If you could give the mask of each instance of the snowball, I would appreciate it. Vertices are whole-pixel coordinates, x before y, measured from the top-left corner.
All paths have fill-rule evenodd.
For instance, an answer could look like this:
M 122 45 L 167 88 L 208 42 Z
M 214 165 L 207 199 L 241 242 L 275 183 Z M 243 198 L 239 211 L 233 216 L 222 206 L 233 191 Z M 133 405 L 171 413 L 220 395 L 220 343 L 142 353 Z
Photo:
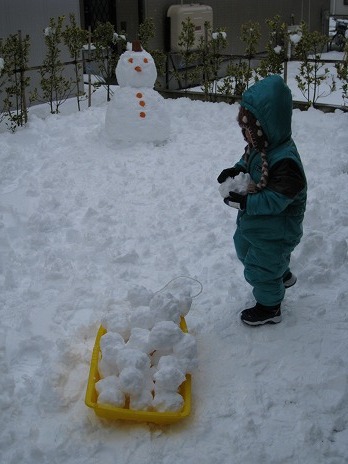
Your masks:
M 160 412 L 170 412 L 179 411 L 182 407 L 184 402 L 183 398 L 179 393 L 175 392 L 159 392 L 156 393 L 152 404 L 155 409 Z
M 149 343 L 151 350 L 164 350 L 172 348 L 182 337 L 183 333 L 177 324 L 172 321 L 163 321 L 156 323 L 150 332 L 149 339 Z
M 123 338 L 119 333 L 113 332 L 106 332 L 100 339 L 100 348 L 103 354 L 106 350 L 114 351 L 116 357 L 117 351 L 118 349 L 123 348 L 125 347 L 125 343 Z
M 130 398 L 130 403 L 129 405 L 130 409 L 137 410 L 148 410 L 152 408 L 153 397 L 151 393 L 152 392 L 146 391 L 144 392 L 143 392 L 139 395 L 132 395 Z
M 179 302 L 180 312 L 181 316 L 186 316 L 190 310 L 192 305 L 192 298 L 189 292 L 185 292 L 178 296 Z
M 149 337 L 150 331 L 147 329 L 137 327 L 133 327 L 131 331 L 130 337 L 126 345 L 127 348 L 130 348 L 139 350 L 145 352 L 143 353 L 148 353 L 149 351 Z
M 158 362 L 158 369 L 160 369 L 164 367 L 171 367 L 179 369 L 181 369 L 181 365 L 180 362 L 176 356 L 171 355 L 167 355 L 161 357 Z
M 130 289 L 127 294 L 127 299 L 133 307 L 144 306 L 148 306 L 153 296 L 153 292 L 150 291 L 143 286 L 139 286 L 137 285 Z
M 155 315 L 150 309 L 148 306 L 141 306 L 136 308 L 135 308 L 131 311 L 129 319 L 130 321 L 131 327 L 135 327 L 148 329 L 152 329 L 155 323 Z
M 159 362 L 161 358 L 170 355 L 174 354 L 173 353 L 172 347 L 168 347 L 161 350 L 156 350 L 152 353 L 150 357 L 151 359 L 151 365 L 155 367 L 157 367 Z
M 117 333 L 112 332 L 108 332 L 102 336 L 100 340 L 101 359 L 99 360 L 98 367 L 99 372 L 102 377 L 107 377 L 113 375 L 117 375 L 119 371 L 117 361 L 118 352 L 124 348 L 125 344 L 123 339 L 121 335 Z
M 105 378 L 111 376 L 118 375 L 119 371 L 116 358 L 111 358 L 109 359 L 106 354 L 99 360 L 98 365 L 98 370 L 101 378 Z
M 124 393 L 120 390 L 119 385 L 119 379 L 115 376 L 110 376 L 105 378 L 98 381 L 95 385 L 96 390 L 98 394 L 97 402 L 104 404 L 110 404 L 116 407 L 125 407 L 125 397 Z
M 107 315 L 102 318 L 102 326 L 109 332 L 118 332 L 126 341 L 129 337 L 130 333 L 130 322 L 126 310 L 130 309 L 127 307 L 123 307 L 119 305 L 115 305 L 115 312 Z
M 171 391 L 175 392 L 178 388 L 185 380 L 185 374 L 179 369 L 175 367 L 171 366 L 165 366 L 158 369 L 154 376 L 155 384 L 155 391 L 160 390 Z
M 194 336 L 188 333 L 184 333 L 182 337 L 173 347 L 173 354 L 179 359 L 182 366 L 185 367 L 185 372 L 191 372 L 195 368 L 196 368 L 198 363 L 197 358 L 197 345 Z
M 120 373 L 124 369 L 128 367 L 132 367 L 143 371 L 146 369 L 150 368 L 150 358 L 142 351 L 130 348 L 125 348 L 118 351 L 117 358 L 117 363 Z
M 120 372 L 119 377 L 119 382 L 121 390 L 125 393 L 131 395 L 140 395 L 144 390 L 144 385 L 145 381 L 144 376 L 142 371 L 136 368 L 132 367 L 126 367 Z
M 156 316 L 156 321 L 172 321 L 178 324 L 180 320 L 180 313 L 181 315 L 180 306 L 180 301 L 170 293 L 157 293 L 151 300 L 149 305 L 150 309 Z
M 219 191 L 222 197 L 225 198 L 229 196 L 229 192 L 232 191 L 236 193 L 243 194 L 247 194 L 248 188 L 251 181 L 250 175 L 247 173 L 242 173 L 242 172 L 233 178 L 229 177 L 223 183 L 219 185 Z

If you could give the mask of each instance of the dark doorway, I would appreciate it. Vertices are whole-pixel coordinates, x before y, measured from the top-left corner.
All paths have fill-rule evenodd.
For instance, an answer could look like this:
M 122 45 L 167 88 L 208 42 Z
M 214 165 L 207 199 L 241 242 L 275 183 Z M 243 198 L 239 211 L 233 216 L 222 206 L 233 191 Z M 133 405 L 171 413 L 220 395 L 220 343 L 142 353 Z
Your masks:
M 116 11 L 115 0 L 84 0 L 84 16 L 85 28 L 91 27 L 92 31 L 96 26 L 97 22 L 103 22 L 101 23 L 109 22 L 114 25 L 116 25 Z

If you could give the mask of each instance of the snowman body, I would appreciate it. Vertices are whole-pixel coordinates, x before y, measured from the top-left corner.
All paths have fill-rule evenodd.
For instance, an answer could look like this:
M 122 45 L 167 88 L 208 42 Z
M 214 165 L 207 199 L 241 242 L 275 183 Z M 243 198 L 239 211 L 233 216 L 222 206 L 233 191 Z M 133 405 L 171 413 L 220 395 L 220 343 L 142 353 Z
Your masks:
M 163 97 L 153 89 L 157 75 L 156 67 L 152 56 L 144 50 L 139 51 L 127 50 L 121 56 L 116 68 L 116 74 L 118 85 L 112 99 L 108 105 L 105 121 L 105 129 L 108 137 L 113 141 L 138 142 L 162 142 L 168 139 L 170 132 L 170 121 Z

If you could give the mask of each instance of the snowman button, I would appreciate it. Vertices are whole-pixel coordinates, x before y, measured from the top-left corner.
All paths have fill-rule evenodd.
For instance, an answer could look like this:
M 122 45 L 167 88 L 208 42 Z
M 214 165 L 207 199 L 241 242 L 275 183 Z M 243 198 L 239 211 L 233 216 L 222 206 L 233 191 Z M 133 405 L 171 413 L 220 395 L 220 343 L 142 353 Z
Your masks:
M 139 115 L 141 118 L 145 118 L 146 117 L 146 113 L 144 112 L 140 112 Z
M 136 95 L 137 98 L 142 98 L 143 96 L 141 92 L 138 92 Z
M 145 107 L 146 103 L 145 105 L 145 101 L 141 100 L 140 102 L 139 100 L 139 105 L 143 107 Z

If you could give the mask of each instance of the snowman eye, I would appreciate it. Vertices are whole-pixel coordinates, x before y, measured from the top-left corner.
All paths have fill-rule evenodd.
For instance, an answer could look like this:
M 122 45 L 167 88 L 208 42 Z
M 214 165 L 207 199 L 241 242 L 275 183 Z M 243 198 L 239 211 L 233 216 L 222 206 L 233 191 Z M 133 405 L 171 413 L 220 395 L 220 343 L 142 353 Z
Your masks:
M 133 58 L 129 58 L 128 61 L 129 63 L 133 63 Z
M 145 62 L 143 63 L 148 63 L 148 59 L 146 58 L 145 57 L 143 61 Z

